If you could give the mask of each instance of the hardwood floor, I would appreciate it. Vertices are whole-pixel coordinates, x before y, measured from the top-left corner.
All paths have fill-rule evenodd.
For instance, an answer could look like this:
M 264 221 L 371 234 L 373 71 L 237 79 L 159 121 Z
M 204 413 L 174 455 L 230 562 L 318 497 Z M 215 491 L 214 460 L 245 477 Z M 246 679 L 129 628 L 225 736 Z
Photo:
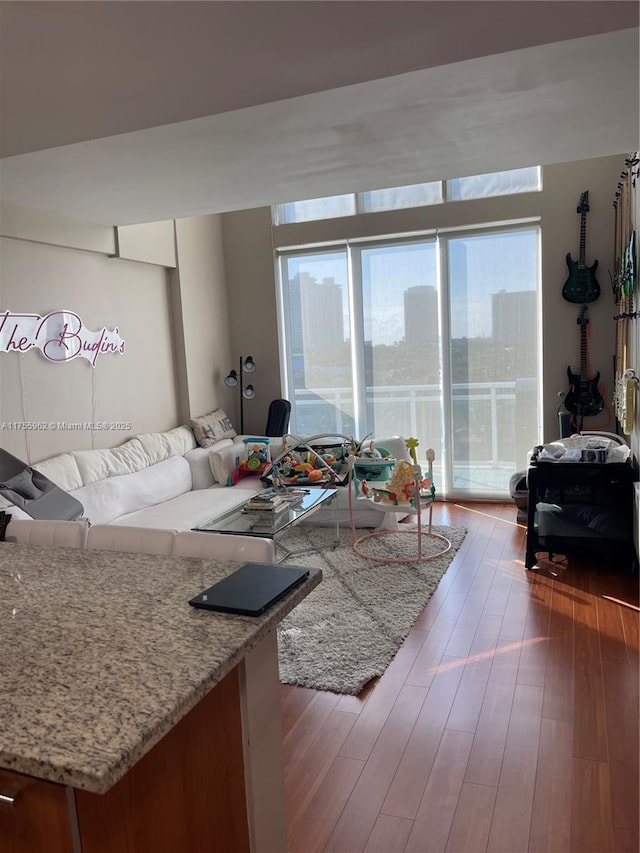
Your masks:
M 524 527 L 517 524 L 514 504 L 436 504 L 433 522 L 467 527 L 469 533 L 437 589 L 386 672 L 355 697 L 281 685 L 290 853 L 359 853 L 589 853 L 637 853 L 639 846 L 638 730 L 639 676 L 638 579 L 608 567 L 563 560 L 555 564 L 542 560 L 539 571 L 524 570 Z

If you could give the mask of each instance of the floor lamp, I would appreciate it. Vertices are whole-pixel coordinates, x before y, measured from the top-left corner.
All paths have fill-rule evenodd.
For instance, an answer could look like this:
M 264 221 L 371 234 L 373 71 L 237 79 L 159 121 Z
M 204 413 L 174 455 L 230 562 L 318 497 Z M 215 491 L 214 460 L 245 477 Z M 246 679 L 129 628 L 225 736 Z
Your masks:
M 244 434 L 244 416 L 243 407 L 244 399 L 253 399 L 255 396 L 255 390 L 252 384 L 244 385 L 243 380 L 243 373 L 254 373 L 256 366 L 252 356 L 244 358 L 240 355 L 239 364 L 239 370 L 232 369 L 223 381 L 229 387 L 238 387 L 240 394 L 240 434 Z

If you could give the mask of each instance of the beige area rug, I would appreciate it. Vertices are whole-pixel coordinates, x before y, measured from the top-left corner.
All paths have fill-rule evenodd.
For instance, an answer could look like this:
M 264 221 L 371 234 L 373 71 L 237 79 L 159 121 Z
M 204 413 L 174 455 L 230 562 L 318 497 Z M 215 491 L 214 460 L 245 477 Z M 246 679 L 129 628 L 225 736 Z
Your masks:
M 382 675 L 398 650 L 425 604 L 434 592 L 464 539 L 467 530 L 459 527 L 433 527 L 433 531 L 448 537 L 453 547 L 445 554 L 426 562 L 416 562 L 417 546 L 416 537 L 401 533 L 368 539 L 362 547 L 377 556 L 406 557 L 407 563 L 390 563 L 370 561 L 355 554 L 351 548 L 351 531 L 341 530 L 340 547 L 334 549 L 335 529 L 300 525 L 283 539 L 283 545 L 295 552 L 310 549 L 318 550 L 294 554 L 285 560 L 285 564 L 320 567 L 324 577 L 319 586 L 288 615 L 278 628 L 280 677 L 281 682 L 346 694 L 357 694 L 370 679 Z M 423 537 L 423 554 L 441 550 L 443 542 Z

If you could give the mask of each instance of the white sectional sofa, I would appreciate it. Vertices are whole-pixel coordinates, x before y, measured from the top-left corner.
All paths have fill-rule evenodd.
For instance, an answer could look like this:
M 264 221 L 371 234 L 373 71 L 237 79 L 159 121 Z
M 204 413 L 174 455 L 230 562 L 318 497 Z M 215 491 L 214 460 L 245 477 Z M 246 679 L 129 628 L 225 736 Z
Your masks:
M 159 543 L 161 531 L 183 532 L 239 506 L 264 487 L 258 475 L 243 477 L 233 486 L 226 485 L 229 475 L 243 456 L 243 435 L 221 440 L 209 447 L 198 447 L 192 429 L 185 425 L 166 432 L 141 434 L 114 448 L 66 452 L 32 466 L 81 502 L 90 527 L 88 546 L 99 547 L 94 542 L 101 541 L 102 547 L 120 550 L 154 550 L 154 535 L 159 553 L 168 553 L 166 542 Z M 258 559 L 246 555 L 255 553 L 256 543 L 263 542 L 264 561 L 272 561 L 275 556 L 273 542 L 250 537 L 201 534 L 210 543 L 205 550 L 215 547 L 229 559 L 231 550 L 247 559 Z M 346 489 L 340 489 L 336 508 L 318 511 L 310 520 L 320 524 L 349 523 Z M 396 437 L 380 441 L 395 456 L 406 458 L 407 453 L 403 439 Z M 357 526 L 379 526 L 382 515 L 367 509 L 358 513 Z M 15 506 L 5 506 L 13 520 L 31 520 L 27 513 Z M 281 449 L 281 441 L 272 439 L 274 456 Z M 128 532 L 117 533 L 121 528 L 134 528 Z M 10 523 L 7 534 L 12 535 Z

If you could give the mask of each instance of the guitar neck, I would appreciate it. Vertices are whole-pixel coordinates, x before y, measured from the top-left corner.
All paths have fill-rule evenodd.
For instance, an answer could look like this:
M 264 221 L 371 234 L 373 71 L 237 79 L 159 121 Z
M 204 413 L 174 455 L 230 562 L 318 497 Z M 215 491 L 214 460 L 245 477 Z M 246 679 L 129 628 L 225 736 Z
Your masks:
M 580 356 L 580 374 L 582 382 L 587 380 L 587 324 L 583 323 L 581 327 Z
M 578 265 L 581 269 L 585 267 L 586 247 L 586 212 L 581 212 L 580 235 L 579 258 Z

